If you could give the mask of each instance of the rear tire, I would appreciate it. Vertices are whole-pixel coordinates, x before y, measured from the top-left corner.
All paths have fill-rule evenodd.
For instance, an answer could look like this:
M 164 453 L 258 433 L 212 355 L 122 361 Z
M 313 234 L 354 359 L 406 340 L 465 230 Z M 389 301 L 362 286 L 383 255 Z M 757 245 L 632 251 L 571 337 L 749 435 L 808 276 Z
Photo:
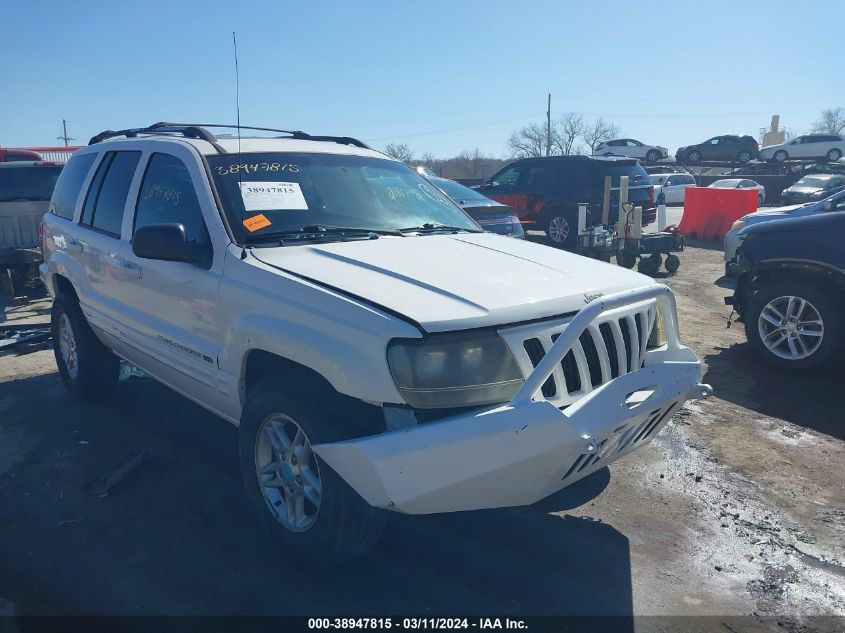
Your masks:
M 829 293 L 812 282 L 786 280 L 769 282 L 755 294 L 744 317 L 746 336 L 753 350 L 767 362 L 781 369 L 799 372 L 812 372 L 821 370 L 833 362 L 842 348 L 844 322 L 840 303 L 833 299 Z M 795 298 L 790 312 L 789 297 Z
M 545 231 L 548 238 L 555 247 L 567 249 L 575 249 L 577 238 L 576 234 L 577 230 L 571 215 L 562 210 L 551 210 L 547 215 L 545 219 Z
M 842 152 L 837 149 L 831 149 L 826 155 L 828 162 L 834 162 L 839 160 L 842 156 Z
M 281 546 L 281 554 L 287 558 L 321 566 L 335 564 L 351 559 L 363 553 L 375 544 L 381 535 L 387 518 L 387 511 L 371 507 L 336 473 L 310 449 L 312 445 L 349 439 L 343 432 L 342 410 L 332 407 L 333 395 L 298 386 L 279 378 L 265 378 L 250 391 L 242 415 L 239 430 L 239 459 L 246 492 L 271 539 Z M 280 432 L 286 433 L 288 445 L 281 438 Z M 300 429 L 305 438 L 296 442 Z
M 680 260 L 678 256 L 673 254 L 668 254 L 665 260 L 664 265 L 666 271 L 673 274 L 676 273 L 680 266 Z
M 786 161 L 788 157 L 788 153 L 784 150 L 778 150 L 773 156 L 773 160 L 776 162 L 782 162 Z
M 753 153 L 747 150 L 743 150 L 738 153 L 737 158 L 738 162 L 744 164 L 749 162 L 753 159 Z
M 655 163 L 660 160 L 661 156 L 660 152 L 653 150 L 649 150 L 646 155 L 646 161 L 651 163 Z
M 112 395 L 119 379 L 119 359 L 102 344 L 91 329 L 75 297 L 60 293 L 54 299 L 51 315 L 51 326 L 54 352 L 61 379 L 68 391 L 75 397 L 82 400 L 94 400 L 107 398 Z
M 697 150 L 693 150 L 687 153 L 687 162 L 692 163 L 701 162 L 701 152 Z

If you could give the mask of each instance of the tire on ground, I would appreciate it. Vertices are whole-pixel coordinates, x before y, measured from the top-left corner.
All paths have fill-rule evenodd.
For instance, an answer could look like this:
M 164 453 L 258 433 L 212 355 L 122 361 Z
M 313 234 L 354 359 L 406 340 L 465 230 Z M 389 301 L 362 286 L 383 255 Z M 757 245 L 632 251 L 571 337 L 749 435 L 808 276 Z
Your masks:
M 577 219 L 575 214 L 564 208 L 553 208 L 546 212 L 543 221 L 543 227 L 548 238 L 553 245 L 559 248 L 574 249 L 577 244 Z
M 351 439 L 348 425 L 344 425 L 342 407 L 331 406 L 336 394 L 317 393 L 318 387 L 302 388 L 276 376 L 264 379 L 251 390 L 243 410 L 239 432 L 239 460 L 246 492 L 271 540 L 280 546 L 280 555 L 289 559 L 322 566 L 336 564 L 356 557 L 373 546 L 382 534 L 388 515 L 387 511 L 370 506 L 336 473 L 313 452 L 311 457 L 316 463 L 321 485 L 320 504 L 313 524 L 306 531 L 294 532 L 276 518 L 262 491 L 257 470 L 257 446 L 263 423 L 274 415 L 283 414 L 295 422 L 305 433 L 311 445 Z
M 74 397 L 85 400 L 106 399 L 112 395 L 119 378 L 119 359 L 102 344 L 91 329 L 75 297 L 60 292 L 54 299 L 51 314 L 51 325 L 54 353 L 61 378 L 65 386 Z M 65 328 L 69 328 L 73 338 L 75 365 L 75 372 L 69 369 L 62 352 L 62 333 L 60 325 L 66 318 Z
M 766 283 L 751 299 L 744 319 L 746 336 L 751 347 L 758 355 L 769 363 L 782 369 L 799 372 L 811 372 L 823 369 L 833 362 L 843 345 L 843 328 L 845 320 L 842 315 L 843 306 L 831 296 L 831 294 L 812 281 L 779 280 Z M 777 298 L 790 296 L 796 297 L 806 300 L 818 311 L 823 324 L 823 338 L 817 349 L 807 357 L 798 359 L 783 358 L 770 351 L 763 342 L 760 331 L 760 316 L 766 305 Z

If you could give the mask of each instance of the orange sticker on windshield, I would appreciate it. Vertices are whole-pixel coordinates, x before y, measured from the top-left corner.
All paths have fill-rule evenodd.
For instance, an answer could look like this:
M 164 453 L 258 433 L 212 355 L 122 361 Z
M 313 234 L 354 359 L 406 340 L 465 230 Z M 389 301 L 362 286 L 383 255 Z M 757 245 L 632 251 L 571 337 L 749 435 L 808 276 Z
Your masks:
M 264 228 L 272 224 L 264 214 L 259 214 L 243 220 L 243 224 L 248 231 L 253 232 Z

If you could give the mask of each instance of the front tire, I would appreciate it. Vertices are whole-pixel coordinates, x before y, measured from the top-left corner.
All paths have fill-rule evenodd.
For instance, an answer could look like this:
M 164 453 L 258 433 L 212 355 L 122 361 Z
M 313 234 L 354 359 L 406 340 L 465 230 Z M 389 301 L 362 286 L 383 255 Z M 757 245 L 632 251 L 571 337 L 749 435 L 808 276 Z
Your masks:
M 839 160 L 842 156 L 842 152 L 837 149 L 831 149 L 826 155 L 828 162 L 834 162 Z
M 843 335 L 843 321 L 840 305 L 826 292 L 812 282 L 774 281 L 763 286 L 754 296 L 744 319 L 747 339 L 756 353 L 770 364 L 785 370 L 800 372 L 809 372 L 821 370 L 832 362 L 842 347 Z
M 701 160 L 701 152 L 697 150 L 693 150 L 687 153 L 687 161 L 691 163 L 700 162 Z
M 545 231 L 548 238 L 555 247 L 567 249 L 573 249 L 576 244 L 576 228 L 570 215 L 561 210 L 552 210 L 547 216 L 545 222 Z
M 343 434 L 343 417 L 327 405 L 333 398 L 301 388 L 295 389 L 296 396 L 285 395 L 292 391 L 290 382 L 268 377 L 251 390 L 244 408 L 239 429 L 239 459 L 246 492 L 272 540 L 281 545 L 283 556 L 320 565 L 337 564 L 362 554 L 376 543 L 384 528 L 388 512 L 370 506 L 311 449 L 314 444 L 350 439 Z
M 738 153 L 737 158 L 738 162 L 742 164 L 748 163 L 752 160 L 753 156 L 751 152 L 747 150 L 743 150 Z
M 119 359 L 99 341 L 87 322 L 76 298 L 60 292 L 54 299 L 51 314 L 51 325 L 54 353 L 61 378 L 65 386 L 74 397 L 83 400 L 105 399 L 113 393 L 119 378 Z
M 655 150 L 649 150 L 646 155 L 646 161 L 650 163 L 656 163 L 661 157 L 661 153 Z
M 788 157 L 788 153 L 784 150 L 778 150 L 773 156 L 773 160 L 776 162 L 782 162 L 786 161 Z

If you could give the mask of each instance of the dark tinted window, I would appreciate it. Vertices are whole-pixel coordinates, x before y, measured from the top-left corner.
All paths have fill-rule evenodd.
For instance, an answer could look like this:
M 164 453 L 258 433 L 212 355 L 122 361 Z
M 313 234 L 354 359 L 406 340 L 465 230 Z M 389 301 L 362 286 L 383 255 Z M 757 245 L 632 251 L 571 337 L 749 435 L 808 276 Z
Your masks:
M 431 181 L 455 201 L 462 202 L 469 202 L 473 201 L 489 203 L 489 199 L 478 192 L 457 182 L 451 180 L 438 178 Z
M 115 153 L 107 153 L 98 164 L 97 170 L 89 186 L 84 203 L 80 223 L 90 225 L 93 211 L 104 176 Z
M 510 186 L 515 185 L 519 178 L 522 166 L 523 165 L 512 165 L 505 168 L 490 179 L 490 184 L 494 186 Z
M 96 157 L 95 152 L 72 157 L 65 166 L 56 184 L 53 194 L 51 212 L 66 219 L 73 219 L 76 204 L 83 183 L 93 164 Z
M 182 161 L 171 155 L 157 153 L 152 155 L 143 178 L 136 208 L 133 233 L 140 228 L 154 224 L 169 223 L 180 223 L 184 225 L 188 242 L 205 243 L 209 241 L 199 202 L 188 170 Z
M 35 154 L 21 153 L 16 153 L 10 152 L 6 154 L 5 159 L 6 162 L 24 162 L 37 161 L 41 160 L 39 156 Z
M 51 197 L 57 180 L 61 171 L 61 166 L 40 166 L 18 167 L 0 168 L 0 202 L 12 202 L 49 201 Z
M 95 228 L 116 236 L 120 234 L 124 208 L 130 184 L 142 152 L 132 151 L 134 152 L 115 152 L 112 158 L 104 177 L 94 205 L 91 225 Z

